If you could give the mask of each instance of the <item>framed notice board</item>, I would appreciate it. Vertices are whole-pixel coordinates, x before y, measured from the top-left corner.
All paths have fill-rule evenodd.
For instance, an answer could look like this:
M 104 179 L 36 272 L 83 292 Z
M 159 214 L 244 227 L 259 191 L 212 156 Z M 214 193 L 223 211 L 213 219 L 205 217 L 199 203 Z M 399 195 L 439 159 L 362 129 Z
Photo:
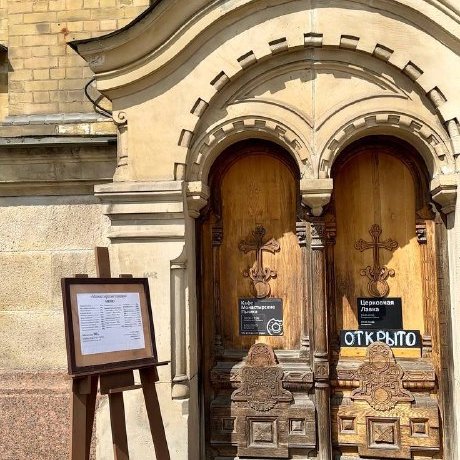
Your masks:
M 146 278 L 64 278 L 61 283 L 62 288 L 69 375 L 86 375 L 149 366 L 158 364 L 148 282 Z

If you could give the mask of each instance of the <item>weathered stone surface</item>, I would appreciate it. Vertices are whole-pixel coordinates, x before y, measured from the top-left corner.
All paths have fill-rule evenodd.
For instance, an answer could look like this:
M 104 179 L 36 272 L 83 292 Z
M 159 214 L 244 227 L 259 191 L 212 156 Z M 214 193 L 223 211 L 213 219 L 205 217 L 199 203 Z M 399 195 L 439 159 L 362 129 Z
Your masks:
M 67 369 L 66 350 L 64 331 L 64 320 L 62 312 L 41 312 L 21 311 L 8 312 L 2 311 L 0 315 L 0 343 L 1 369 L 24 369 L 32 370 Z
M 62 372 L 0 372 L 0 459 L 5 460 L 20 460 L 24 459 L 39 460 L 63 459 L 68 458 L 70 450 L 70 407 L 71 398 L 70 394 L 71 386 L 70 382 Z
M 101 205 L 92 197 L 44 197 L 0 198 L 0 219 L 2 223 L 0 227 L 0 251 L 4 252 L 45 251 L 57 248 L 61 251 L 68 250 L 80 250 L 90 248 L 94 245 L 107 245 L 107 241 L 104 237 L 108 228 L 108 219 L 101 215 Z
M 10 252 L 0 253 L 0 276 L 9 282 L 0 284 L 0 311 L 23 311 L 27 310 L 36 311 L 57 310 L 62 312 L 62 305 L 60 281 L 61 277 L 71 277 L 79 273 L 87 273 L 91 276 L 95 276 L 95 265 L 93 249 L 71 251 L 44 251 Z

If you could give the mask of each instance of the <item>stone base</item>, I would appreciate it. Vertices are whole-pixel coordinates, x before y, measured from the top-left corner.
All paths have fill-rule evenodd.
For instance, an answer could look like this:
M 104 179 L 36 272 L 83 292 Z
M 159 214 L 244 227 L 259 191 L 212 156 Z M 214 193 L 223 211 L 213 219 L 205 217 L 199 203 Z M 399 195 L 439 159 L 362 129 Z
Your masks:
M 32 372 L 10 371 L 0 373 L 0 460 L 55 460 L 69 458 L 71 438 L 70 434 L 71 424 L 71 383 L 64 372 Z

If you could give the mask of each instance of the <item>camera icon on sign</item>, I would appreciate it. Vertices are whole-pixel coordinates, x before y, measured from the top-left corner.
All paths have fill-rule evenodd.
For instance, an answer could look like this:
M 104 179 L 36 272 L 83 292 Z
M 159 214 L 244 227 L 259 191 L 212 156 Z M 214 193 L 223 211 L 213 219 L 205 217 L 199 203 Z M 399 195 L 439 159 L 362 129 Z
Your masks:
M 282 335 L 283 331 L 283 322 L 284 321 L 273 318 L 268 321 L 267 326 L 267 331 L 269 335 Z

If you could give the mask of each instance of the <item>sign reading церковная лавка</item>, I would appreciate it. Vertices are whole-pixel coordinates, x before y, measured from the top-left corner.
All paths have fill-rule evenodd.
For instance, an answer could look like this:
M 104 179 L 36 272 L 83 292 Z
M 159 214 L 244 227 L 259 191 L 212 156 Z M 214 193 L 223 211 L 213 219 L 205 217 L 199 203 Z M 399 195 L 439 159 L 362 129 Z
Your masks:
M 344 330 L 340 331 L 340 343 L 341 347 L 367 347 L 377 341 L 385 343 L 390 347 L 401 348 L 421 348 L 421 340 L 420 331 L 416 330 L 404 330 L 402 318 L 402 298 L 388 298 L 357 298 L 357 307 L 359 330 Z
M 239 335 L 262 335 L 283 336 L 283 310 L 282 299 L 276 298 L 256 299 L 258 298 L 239 298 Z
M 396 297 L 388 298 L 357 298 L 357 308 L 359 329 L 403 329 L 402 318 L 402 299 Z

